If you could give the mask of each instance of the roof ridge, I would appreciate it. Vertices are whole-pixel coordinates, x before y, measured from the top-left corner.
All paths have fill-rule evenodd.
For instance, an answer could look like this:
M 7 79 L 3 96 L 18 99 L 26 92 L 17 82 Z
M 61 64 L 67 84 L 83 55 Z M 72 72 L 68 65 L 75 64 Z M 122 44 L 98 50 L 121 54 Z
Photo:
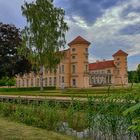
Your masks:
M 80 36 L 78 36 L 69 43 L 67 44 L 70 46 L 76 44 L 85 44 L 90 45 L 90 42 L 85 39 L 79 35 Z
M 113 61 L 115 60 L 104 60 L 100 61 L 100 60 L 97 62 L 98 61 L 94 62 L 88 64 L 90 64 L 103 62 L 108 62 Z
M 114 56 L 112 57 L 117 56 L 128 56 L 128 54 L 122 50 L 121 49 L 119 50 L 111 56 Z

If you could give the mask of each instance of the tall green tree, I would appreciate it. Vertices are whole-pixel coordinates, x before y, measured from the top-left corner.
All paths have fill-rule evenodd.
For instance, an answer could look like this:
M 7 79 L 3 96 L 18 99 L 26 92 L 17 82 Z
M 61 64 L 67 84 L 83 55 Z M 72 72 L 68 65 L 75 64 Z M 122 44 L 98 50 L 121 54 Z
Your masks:
M 128 79 L 130 83 L 138 83 L 138 75 L 136 70 L 134 71 L 128 71 Z
M 21 74 L 28 73 L 31 69 L 31 65 L 29 61 L 22 55 L 20 55 L 18 54 L 18 50 L 21 46 L 22 42 L 20 30 L 13 25 L 8 24 L 0 23 L 0 79 L 4 78 L 2 77 L 7 77 L 11 78 L 15 76 L 15 75 L 20 73 Z M 21 67 L 22 65 L 22 69 L 20 69 Z
M 51 71 L 55 69 L 61 58 L 61 54 L 58 53 L 59 49 L 65 45 L 65 34 L 68 29 L 68 27 L 65 21 L 64 20 L 64 16 L 65 14 L 63 9 L 55 7 L 52 0 L 36 0 L 35 2 L 29 3 L 25 2 L 23 6 L 21 7 L 23 16 L 25 16 L 27 20 L 27 24 L 24 29 L 23 32 L 23 36 L 22 36 L 24 40 L 23 49 L 22 47 L 21 53 L 23 52 L 24 54 L 24 49 L 28 49 L 31 51 L 28 51 L 25 55 L 31 60 L 33 64 L 40 68 L 40 83 L 41 91 L 43 91 L 43 67 L 47 68 L 46 69 Z

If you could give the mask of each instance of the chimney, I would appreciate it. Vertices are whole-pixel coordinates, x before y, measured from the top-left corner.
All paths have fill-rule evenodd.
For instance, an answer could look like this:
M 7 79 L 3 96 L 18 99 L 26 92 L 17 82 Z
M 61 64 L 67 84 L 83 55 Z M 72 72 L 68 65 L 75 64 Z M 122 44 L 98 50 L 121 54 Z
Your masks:
M 103 59 L 103 63 L 104 62 L 107 60 Z
M 98 61 L 100 60 L 96 60 L 96 63 L 100 62 Z

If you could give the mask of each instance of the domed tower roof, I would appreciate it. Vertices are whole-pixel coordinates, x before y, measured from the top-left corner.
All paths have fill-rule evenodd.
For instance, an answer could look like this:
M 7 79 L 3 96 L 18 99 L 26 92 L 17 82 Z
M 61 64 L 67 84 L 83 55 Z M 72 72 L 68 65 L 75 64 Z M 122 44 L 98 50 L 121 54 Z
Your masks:
M 77 44 L 85 44 L 90 45 L 90 42 L 89 42 L 80 36 L 77 37 L 69 43 L 68 44 L 69 46 Z
M 113 57 L 118 56 L 127 56 L 129 55 L 125 52 L 121 50 L 118 51 L 114 54 L 112 55 Z

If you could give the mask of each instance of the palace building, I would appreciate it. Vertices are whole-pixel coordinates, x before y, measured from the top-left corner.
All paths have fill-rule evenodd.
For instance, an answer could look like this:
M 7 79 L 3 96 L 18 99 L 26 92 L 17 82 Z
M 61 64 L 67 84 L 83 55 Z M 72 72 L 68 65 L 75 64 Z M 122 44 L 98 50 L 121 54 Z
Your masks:
M 63 87 L 61 86 L 68 87 L 87 88 L 92 86 L 101 85 L 125 85 L 128 83 L 127 68 L 127 58 L 128 54 L 120 50 L 114 54 L 113 55 L 114 60 L 109 60 L 97 61 L 94 63 L 89 63 L 88 60 L 88 48 L 90 44 L 90 42 L 89 42 L 80 36 L 79 36 L 69 43 L 68 44 L 69 48 L 68 49 L 63 51 L 64 53 L 64 57 L 61 61 L 57 68 L 56 72 L 52 72 L 46 71 L 44 68 L 43 77 L 43 83 L 44 87 L 50 86 Z M 17 75 L 16 78 L 17 87 L 39 87 L 40 85 L 40 77 L 32 72 L 28 74 L 24 74 L 23 76 Z
M 127 58 L 128 54 L 121 50 L 119 50 L 114 54 L 112 55 L 114 59 L 113 60 L 109 60 L 97 61 L 94 63 L 90 63 L 89 66 L 90 81 L 90 85 L 121 85 L 127 85 L 128 83 L 127 66 Z

